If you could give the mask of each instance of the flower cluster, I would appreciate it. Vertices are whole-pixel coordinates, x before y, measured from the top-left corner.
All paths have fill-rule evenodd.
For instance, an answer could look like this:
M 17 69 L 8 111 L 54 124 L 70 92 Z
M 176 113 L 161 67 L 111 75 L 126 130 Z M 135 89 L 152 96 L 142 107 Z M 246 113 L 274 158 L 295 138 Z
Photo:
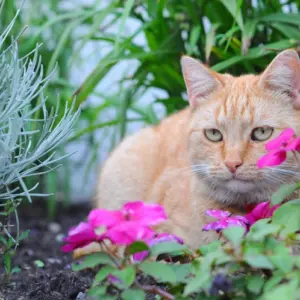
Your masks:
M 266 143 L 265 148 L 268 153 L 261 157 L 257 162 L 257 168 L 263 168 L 269 166 L 269 167 L 279 165 L 285 161 L 287 157 L 287 152 L 295 152 L 300 150 L 300 137 L 296 137 L 294 130 L 290 128 L 286 128 L 276 139 L 271 140 L 270 142 Z
M 205 225 L 203 228 L 204 231 L 215 230 L 213 231 L 219 232 L 224 229 L 228 227 L 237 226 L 242 226 L 248 231 L 251 226 L 257 221 L 261 219 L 268 218 L 272 217 L 273 213 L 280 205 L 270 206 L 270 201 L 266 201 L 268 202 L 263 202 L 255 206 L 253 210 L 244 216 L 232 215 L 229 211 L 215 210 L 210 210 L 206 211 L 206 215 L 207 215 L 215 218 L 219 220 Z
M 182 240 L 174 235 L 165 233 L 157 234 L 151 227 L 167 220 L 166 214 L 162 206 L 155 204 L 144 203 L 140 201 L 126 203 L 120 210 L 115 210 L 95 209 L 91 211 L 88 217 L 88 222 L 81 222 L 78 226 L 71 228 L 65 240 L 66 244 L 61 248 L 65 252 L 70 252 L 76 249 L 84 247 L 93 242 L 100 242 L 104 240 L 110 240 L 112 244 L 120 246 L 127 246 L 138 240 L 146 242 L 150 247 L 158 243 L 169 241 L 175 241 L 182 244 Z M 142 260 L 148 255 L 147 251 L 136 254 L 135 260 Z

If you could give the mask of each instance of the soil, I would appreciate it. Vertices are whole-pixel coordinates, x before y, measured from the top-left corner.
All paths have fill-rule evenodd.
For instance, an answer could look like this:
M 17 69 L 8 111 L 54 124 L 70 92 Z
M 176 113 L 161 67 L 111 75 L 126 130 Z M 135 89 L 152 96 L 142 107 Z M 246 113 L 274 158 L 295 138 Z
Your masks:
M 30 229 L 29 237 L 22 241 L 13 259 L 13 266 L 21 268 L 19 272 L 13 273 L 9 279 L 3 283 L 3 276 L 4 270 L 2 265 L 0 265 L 0 274 L 2 274 L 2 285 L 0 285 L 0 300 L 66 300 L 70 299 L 81 300 L 87 300 L 86 292 L 92 282 L 93 274 L 90 272 L 73 272 L 70 265 L 72 262 L 72 255 L 64 253 L 60 250 L 63 243 L 62 238 L 68 232 L 69 228 L 77 224 L 85 219 L 90 209 L 87 205 L 77 205 L 59 209 L 54 221 L 50 221 L 47 217 L 47 211 L 42 201 L 36 201 L 35 204 L 21 208 L 19 212 L 21 230 Z

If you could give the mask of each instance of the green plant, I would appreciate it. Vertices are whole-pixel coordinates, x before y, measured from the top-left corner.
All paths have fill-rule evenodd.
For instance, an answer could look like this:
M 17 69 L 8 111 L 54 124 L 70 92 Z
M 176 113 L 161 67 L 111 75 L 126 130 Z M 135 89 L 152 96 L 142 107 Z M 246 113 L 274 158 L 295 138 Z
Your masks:
M 161 299 L 284 299 L 299 299 L 300 283 L 300 264 L 299 255 L 300 238 L 299 234 L 300 226 L 300 200 L 296 199 L 281 205 L 274 213 L 272 219 L 265 218 L 255 222 L 247 233 L 244 227 L 230 227 L 222 231 L 222 241 L 218 240 L 208 245 L 203 245 L 195 252 L 191 251 L 185 246 L 173 241 L 154 244 L 150 247 L 148 242 L 136 241 L 125 247 L 122 251 L 112 252 L 105 242 L 99 240 L 103 251 L 87 255 L 83 260 L 73 264 L 73 270 L 78 271 L 89 268 L 99 269 L 89 293 L 95 299 L 118 299 L 116 293 L 123 299 L 146 299 L 146 293 L 157 295 Z M 300 185 L 296 184 L 292 186 L 283 186 L 274 196 L 271 202 L 277 204 L 283 201 L 298 189 Z M 68 242 L 79 241 L 80 230 L 76 230 L 77 237 L 73 236 Z M 142 279 L 149 275 L 151 284 L 145 285 Z M 94 223 L 91 213 L 89 219 L 90 224 Z M 87 237 L 86 228 L 80 232 Z M 125 237 L 119 236 L 121 242 Z M 110 237 L 110 226 L 107 233 Z M 148 252 L 139 257 L 144 251 Z M 147 215 L 151 218 L 151 212 Z
M 180 69 L 179 61 L 182 54 L 187 54 L 198 58 L 218 72 L 230 72 L 235 75 L 252 72 L 261 72 L 268 64 L 276 52 L 289 48 L 298 48 L 300 39 L 299 30 L 299 1 L 259 0 L 256 5 L 249 0 L 229 1 L 225 0 L 169 1 L 126 1 L 120 0 L 110 1 L 105 8 L 100 0 L 96 0 L 88 6 L 80 5 L 66 8 L 57 1 L 37 1 L 27 0 L 17 20 L 13 33 L 16 37 L 26 24 L 30 25 L 19 39 L 19 51 L 22 56 L 33 50 L 37 43 L 41 44 L 42 61 L 47 74 L 51 71 L 57 60 L 58 68 L 44 93 L 49 99 L 49 107 L 56 104 L 56 96 L 59 92 L 61 104 L 58 115 L 63 115 L 64 104 L 72 101 L 74 94 L 77 99 L 76 105 L 85 103 L 75 134 L 69 138 L 69 143 L 80 140 L 90 145 L 91 152 L 86 175 L 98 156 L 96 149 L 104 147 L 102 141 L 109 140 L 111 149 L 127 134 L 128 125 L 134 122 L 141 126 L 155 124 L 161 119 L 156 110 L 156 105 L 164 106 L 166 114 L 170 114 L 187 105 L 185 98 L 185 88 Z M 95 45 L 96 49 L 90 73 L 80 79 L 80 87 L 72 81 L 71 76 L 75 68 L 82 68 L 89 60 L 81 55 L 89 43 Z M 124 61 L 137 63 L 124 69 L 124 74 L 100 91 L 96 88 L 107 79 Z M 0 27 L 6 26 L 15 13 L 18 2 L 6 0 L 2 9 L 5 13 L 0 21 Z M 148 93 L 154 94 L 154 101 L 147 105 L 140 101 Z M 46 178 L 47 184 L 40 186 L 44 190 L 55 189 L 52 178 Z M 92 97 L 96 100 L 93 106 L 85 102 Z M 95 135 L 100 131 L 100 139 Z M 69 5 L 73 2 L 64 1 Z M 66 182 L 64 186 L 71 185 Z
M 16 16 L 0 37 L 0 117 L 0 147 L 1 151 L 0 160 L 0 214 L 1 218 L 0 225 L 0 258 L 4 260 L 5 269 L 8 274 L 12 271 L 11 258 L 20 241 L 25 238 L 28 232 L 19 233 L 19 226 L 17 208 L 22 199 L 26 198 L 30 203 L 33 196 L 46 196 L 36 192 L 38 182 L 31 186 L 27 186 L 25 179 L 29 177 L 46 173 L 54 169 L 63 157 L 56 157 L 55 149 L 65 141 L 72 130 L 73 125 L 79 115 L 79 111 L 73 112 L 73 105 L 69 108 L 65 106 L 63 115 L 57 124 L 58 111 L 53 109 L 48 113 L 46 106 L 46 99 L 42 93 L 49 81 L 50 77 L 43 78 L 43 70 L 37 48 L 31 53 L 20 58 L 18 54 L 18 40 L 13 40 L 8 47 L 4 47 L 6 39 L 16 20 Z M 38 110 L 42 111 L 41 117 L 37 119 L 33 117 Z M 34 104 L 33 101 L 39 95 L 41 100 L 39 104 Z M 13 225 L 15 227 L 16 237 L 11 234 Z M 31 60 L 30 55 L 34 55 Z

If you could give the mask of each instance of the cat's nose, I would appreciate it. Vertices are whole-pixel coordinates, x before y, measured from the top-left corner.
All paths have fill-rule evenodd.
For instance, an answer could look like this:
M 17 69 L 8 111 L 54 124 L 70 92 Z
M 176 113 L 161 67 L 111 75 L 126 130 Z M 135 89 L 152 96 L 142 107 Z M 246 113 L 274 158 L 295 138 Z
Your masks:
M 235 173 L 237 169 L 237 168 L 241 166 L 243 162 L 240 160 L 235 160 L 231 161 L 225 161 L 225 164 L 227 168 L 228 168 L 231 173 Z

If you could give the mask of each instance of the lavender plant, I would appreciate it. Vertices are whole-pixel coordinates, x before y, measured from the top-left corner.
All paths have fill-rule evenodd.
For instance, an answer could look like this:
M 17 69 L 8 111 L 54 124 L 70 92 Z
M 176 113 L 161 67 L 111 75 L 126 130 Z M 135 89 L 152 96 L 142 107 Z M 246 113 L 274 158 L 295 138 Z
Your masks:
M 51 76 L 44 78 L 42 65 L 37 46 L 34 51 L 23 57 L 18 57 L 18 44 L 17 39 L 13 39 L 9 47 L 3 48 L 16 19 L 17 15 L 0 37 L 0 218 L 0 258 L 4 257 L 4 264 L 7 272 L 11 272 L 11 255 L 18 245 L 19 241 L 26 236 L 26 233 L 20 234 L 18 221 L 17 208 L 23 198 L 27 198 L 30 203 L 32 196 L 43 196 L 35 192 L 38 183 L 30 187 L 26 185 L 25 178 L 51 171 L 63 157 L 58 157 L 55 152 L 55 148 L 64 142 L 71 132 L 74 123 L 79 115 L 79 111 L 74 112 L 72 106 L 65 108 L 63 116 L 58 120 L 58 105 L 56 110 L 52 109 L 49 114 L 45 106 L 46 99 L 43 95 L 43 91 Z M 42 117 L 37 119 L 33 116 L 38 110 L 42 111 Z M 16 236 L 11 235 L 13 223 L 16 227 Z M 41 100 L 34 104 L 37 97 Z M 11 220 L 14 214 L 15 222 Z

